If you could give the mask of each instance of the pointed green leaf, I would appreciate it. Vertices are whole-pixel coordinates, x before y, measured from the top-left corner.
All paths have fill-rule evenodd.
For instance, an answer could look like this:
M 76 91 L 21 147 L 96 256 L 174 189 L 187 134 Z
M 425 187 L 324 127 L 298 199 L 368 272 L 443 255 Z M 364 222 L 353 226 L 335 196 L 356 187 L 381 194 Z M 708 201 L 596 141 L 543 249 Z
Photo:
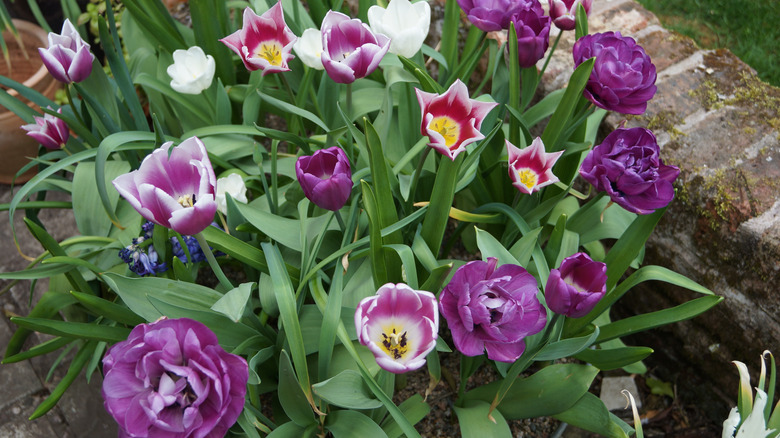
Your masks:
M 373 409 L 381 407 L 382 403 L 373 396 L 366 386 L 359 372 L 352 370 L 345 370 L 335 376 L 320 383 L 312 385 L 314 393 L 329 403 L 343 408 L 352 409 Z

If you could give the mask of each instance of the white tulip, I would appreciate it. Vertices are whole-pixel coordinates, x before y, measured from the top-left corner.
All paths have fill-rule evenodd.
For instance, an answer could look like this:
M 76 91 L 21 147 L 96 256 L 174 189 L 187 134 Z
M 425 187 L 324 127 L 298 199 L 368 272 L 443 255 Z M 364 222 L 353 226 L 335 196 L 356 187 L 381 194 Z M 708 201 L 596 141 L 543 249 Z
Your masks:
M 313 28 L 308 28 L 303 32 L 302 36 L 295 41 L 293 48 L 301 61 L 309 67 L 319 70 L 323 70 L 324 68 L 321 59 L 321 54 L 323 50 L 321 31 Z
M 383 34 L 391 38 L 390 52 L 409 58 L 418 52 L 428 34 L 431 20 L 431 9 L 427 1 L 420 1 L 413 4 L 408 0 L 390 0 L 387 9 L 377 6 L 370 7 L 368 11 L 368 19 L 373 32 Z
M 215 59 L 210 55 L 206 55 L 202 49 L 196 45 L 186 50 L 176 50 L 173 54 L 174 63 L 167 68 L 167 73 L 172 79 L 170 85 L 175 91 L 185 94 L 199 94 L 211 85 L 215 72 Z
M 226 194 L 228 194 L 235 200 L 244 203 L 248 202 L 247 201 L 246 193 L 247 189 L 241 176 L 232 172 L 226 177 L 217 179 L 215 199 L 217 203 L 218 210 L 224 214 L 227 214 Z

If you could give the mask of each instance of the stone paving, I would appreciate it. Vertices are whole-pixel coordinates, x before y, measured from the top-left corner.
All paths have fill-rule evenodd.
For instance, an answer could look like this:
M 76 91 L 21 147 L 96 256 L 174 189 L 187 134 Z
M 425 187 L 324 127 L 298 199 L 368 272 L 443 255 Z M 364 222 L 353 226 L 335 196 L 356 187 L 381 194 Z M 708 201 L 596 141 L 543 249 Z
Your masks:
M 668 161 L 679 166 L 687 191 L 678 192 L 679 201 L 673 205 L 648 246 L 648 258 L 655 263 L 671 267 L 728 298 L 711 313 L 697 319 L 700 323 L 675 326 L 670 335 L 681 337 L 691 356 L 708 351 L 711 367 L 703 371 L 737 380 L 729 361 L 735 359 L 753 363 L 761 350 L 780 339 L 780 323 L 777 319 L 780 299 L 774 292 L 780 270 L 780 195 L 776 185 L 780 178 L 778 135 L 778 108 L 766 104 L 780 100 L 778 89 L 743 83 L 752 70 L 727 51 L 701 51 L 691 40 L 664 30 L 656 18 L 632 0 L 594 0 L 590 21 L 591 32 L 614 30 L 636 38 L 651 56 L 658 69 L 658 93 L 644 116 L 628 119 L 628 126 L 650 126 L 657 135 Z M 41 358 L 11 365 L 0 365 L 0 437 L 116 437 L 116 427 L 101 405 L 99 374 L 93 375 L 90 385 L 80 376 L 56 407 L 43 418 L 31 422 L 26 419 L 54 387 L 65 370 L 61 364 L 48 380 L 47 374 L 58 353 Z M 27 315 L 30 283 L 22 282 L 0 297 L 5 316 L 0 324 L 0 347 L 4 347 L 15 328 L 6 315 Z M 551 89 L 562 87 L 571 71 L 571 35 L 564 36 L 542 82 Z M 26 263 L 15 251 L 6 219 L 0 221 L 0 271 L 20 270 Z M 40 215 L 50 233 L 59 240 L 74 235 L 75 226 L 71 214 L 65 210 L 47 210 Z M 25 254 L 37 255 L 40 250 L 17 215 L 15 222 Z M 667 306 L 679 303 L 674 291 L 638 293 L 657 308 L 659 300 Z M 0 204 L 12 198 L 11 188 L 0 185 Z M 614 113 L 605 120 L 610 130 L 624 119 Z M 46 289 L 45 280 L 36 284 L 34 296 Z M 727 335 L 717 328 L 727 321 L 731 325 Z M 33 336 L 30 346 L 40 342 L 41 337 Z

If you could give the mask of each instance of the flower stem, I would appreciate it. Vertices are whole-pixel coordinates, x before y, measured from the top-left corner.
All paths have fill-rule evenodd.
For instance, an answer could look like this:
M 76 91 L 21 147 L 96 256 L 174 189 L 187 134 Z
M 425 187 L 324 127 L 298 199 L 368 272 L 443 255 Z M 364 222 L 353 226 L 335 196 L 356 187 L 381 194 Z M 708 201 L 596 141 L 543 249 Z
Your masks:
M 202 232 L 200 232 L 194 235 L 200 246 L 210 266 L 218 279 L 220 284 L 225 291 L 229 291 L 234 288 L 231 282 L 225 275 L 217 261 Z
M 540 72 L 537 78 L 537 86 L 542 77 L 546 70 L 553 54 L 561 38 L 563 31 L 560 31 L 557 36 L 552 46 Z
M 347 228 L 345 223 L 339 210 L 337 210 L 333 212 L 339 225 L 343 233 L 347 233 Z
M 66 96 L 76 118 L 81 125 L 85 127 L 87 126 L 83 120 L 74 103 L 70 89 L 69 85 L 65 87 Z
M 407 212 L 410 212 L 413 204 L 416 198 L 416 189 L 420 175 L 423 169 L 426 159 L 432 148 L 426 147 L 421 156 L 410 184 L 409 197 L 406 207 Z

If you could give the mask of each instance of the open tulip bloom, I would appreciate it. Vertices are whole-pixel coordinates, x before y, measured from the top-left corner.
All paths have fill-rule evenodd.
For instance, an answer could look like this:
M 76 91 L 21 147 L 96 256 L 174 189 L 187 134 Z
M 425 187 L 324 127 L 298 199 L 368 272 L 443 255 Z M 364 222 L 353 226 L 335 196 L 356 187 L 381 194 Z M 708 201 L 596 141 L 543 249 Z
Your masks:
M 547 153 L 543 144 L 541 138 L 537 137 L 530 146 L 523 149 L 519 149 L 507 140 L 506 145 L 508 155 L 509 171 L 509 175 L 514 185 L 521 193 L 530 194 L 548 185 L 553 184 L 560 180 L 552 173 L 552 168 L 563 153 L 562 151 Z
M 248 7 L 244 10 L 243 19 L 243 27 L 232 34 L 219 40 L 238 54 L 247 69 L 251 71 L 262 70 L 264 76 L 270 73 L 289 71 L 288 62 L 292 58 L 291 50 L 297 38 L 285 23 L 281 2 L 278 2 L 267 11 L 259 16 Z
M 169 151 L 174 143 L 167 142 L 147 156 L 140 165 L 139 169 L 115 178 L 113 184 L 122 196 L 145 218 L 157 224 L 170 228 L 183 235 L 193 235 L 202 231 L 212 223 L 217 207 L 215 196 L 216 178 L 204 144 L 196 137 L 191 137 Z
M 546 323 L 546 310 L 536 297 L 538 290 L 536 279 L 521 266 L 507 264 L 497 267 L 497 258 L 489 258 L 485 261 L 472 261 L 460 267 L 440 295 L 440 309 L 449 326 L 456 348 L 466 356 L 477 356 L 486 351 L 489 359 L 504 362 L 513 362 L 519 358 L 525 350 L 525 337 L 535 334 L 542 330 Z
M 587 35 L 576 41 L 573 52 L 575 67 L 591 57 L 596 57 L 590 77 L 583 92 L 586 98 L 599 107 L 624 114 L 640 115 L 646 111 L 647 103 L 655 95 L 656 68 L 642 47 L 631 37 L 624 37 L 618 32 L 607 32 Z
M 323 48 L 321 59 L 325 70 L 331 79 L 338 83 L 351 84 L 357 79 L 362 78 L 370 74 L 378 67 L 380 62 L 390 47 L 390 38 L 382 34 L 374 34 L 369 27 L 358 19 L 350 19 L 347 15 L 329 10 L 323 21 L 321 30 Z
M 307 28 L 303 33 L 294 43 L 293 48 L 298 57 L 306 66 L 319 70 L 323 70 L 324 68 L 321 58 L 323 49 L 322 44 L 322 35 L 319 30 L 312 28 Z
M 389 52 L 409 58 L 420 50 L 424 41 L 428 35 L 431 18 L 431 10 L 428 2 L 423 1 L 412 4 L 409 0 L 391 0 L 386 9 L 379 6 L 371 6 L 368 11 L 368 17 L 369 23 L 374 33 L 387 35 L 391 40 Z
M 422 112 L 421 134 L 429 137 L 428 145 L 454 161 L 458 154 L 466 150 L 466 146 L 485 137 L 480 131 L 482 122 L 487 115 L 498 103 L 482 102 L 469 98 L 468 87 L 458 79 L 449 88 L 445 93 L 439 95 L 416 89 L 417 98 Z
M 404 284 L 396 284 L 388 283 L 379 288 L 376 295 L 363 299 L 359 304 L 355 313 L 355 324 L 360 343 L 368 347 L 375 357 L 380 367 L 393 373 L 400 374 L 420 368 L 425 364 L 425 357 L 435 348 L 439 323 L 439 317 L 435 297 L 431 292 L 415 290 Z
M 458 0 L 458 4 L 464 12 L 471 23 L 478 28 L 486 32 L 505 30 L 509 28 L 509 24 L 513 15 L 533 5 L 538 4 L 538 0 Z
M 48 71 L 56 80 L 68 84 L 85 80 L 91 73 L 94 56 L 90 50 L 90 45 L 83 40 L 78 32 L 68 19 L 64 21 L 61 33 L 57 34 L 50 32 L 48 36 L 49 48 L 38 48 L 41 58 Z

